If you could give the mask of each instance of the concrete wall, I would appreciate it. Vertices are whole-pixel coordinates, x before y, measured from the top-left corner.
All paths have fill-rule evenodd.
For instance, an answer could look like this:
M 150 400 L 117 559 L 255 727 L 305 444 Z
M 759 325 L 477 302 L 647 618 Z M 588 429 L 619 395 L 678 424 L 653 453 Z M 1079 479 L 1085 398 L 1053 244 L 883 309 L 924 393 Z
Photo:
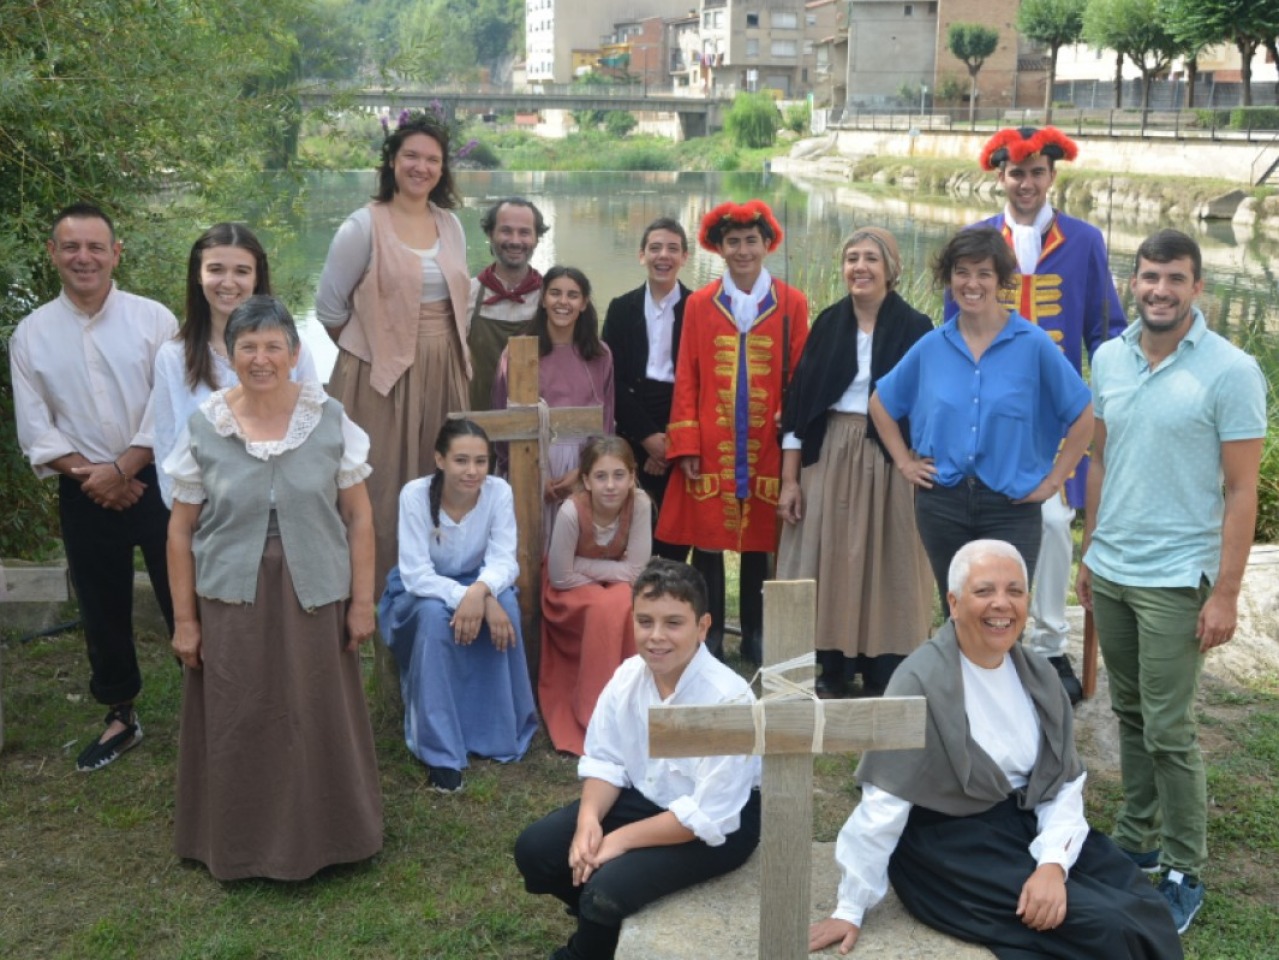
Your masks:
M 1073 137 L 1079 145 L 1079 157 L 1075 162 L 1064 166 L 1080 169 L 1166 176 L 1202 176 L 1208 169 L 1217 177 L 1250 186 L 1254 165 L 1264 146 L 1257 143 L 1218 141 L 1181 141 L 1158 139 L 1091 137 Z M 976 170 L 979 151 L 991 134 L 933 133 L 925 131 L 914 137 L 905 132 L 839 131 L 836 149 L 845 156 L 913 156 L 969 160 Z M 1272 160 L 1275 152 L 1272 148 L 1267 154 Z

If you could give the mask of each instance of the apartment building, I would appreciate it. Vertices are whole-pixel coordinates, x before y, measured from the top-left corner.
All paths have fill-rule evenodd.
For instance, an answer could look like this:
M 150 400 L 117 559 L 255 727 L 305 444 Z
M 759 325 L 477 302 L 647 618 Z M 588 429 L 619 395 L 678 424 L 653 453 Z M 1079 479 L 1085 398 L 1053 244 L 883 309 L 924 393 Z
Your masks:
M 692 0 L 525 0 L 525 48 L 527 80 L 530 84 L 570 83 L 574 75 L 574 52 L 580 66 L 588 52 L 600 50 L 615 33 L 619 24 L 637 24 L 649 18 L 672 18 L 689 13 Z
M 802 98 L 812 89 L 816 71 L 815 45 L 834 30 L 835 3 L 811 5 L 801 0 L 701 0 L 699 11 L 701 44 L 697 63 L 689 66 L 707 90 L 720 93 L 768 90 L 783 98 Z

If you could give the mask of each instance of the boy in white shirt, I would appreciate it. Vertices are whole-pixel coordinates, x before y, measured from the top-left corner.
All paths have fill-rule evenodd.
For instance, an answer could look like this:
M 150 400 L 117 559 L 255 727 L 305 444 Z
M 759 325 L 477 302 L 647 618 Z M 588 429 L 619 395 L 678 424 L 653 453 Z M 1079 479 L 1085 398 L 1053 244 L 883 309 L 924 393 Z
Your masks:
M 702 647 L 711 621 L 702 574 L 683 564 L 661 558 L 652 560 L 633 584 L 636 656 L 622 663 L 602 693 L 588 727 L 578 772 L 583 781 L 582 798 L 532 824 L 516 841 L 515 858 L 529 892 L 557 896 L 579 920 L 575 935 L 551 955 L 553 960 L 611 960 L 623 920 L 657 898 L 741 867 L 759 842 L 759 758 L 748 756 L 655 759 L 648 756 L 648 708 L 654 704 L 689 705 L 753 700 L 749 684 Z

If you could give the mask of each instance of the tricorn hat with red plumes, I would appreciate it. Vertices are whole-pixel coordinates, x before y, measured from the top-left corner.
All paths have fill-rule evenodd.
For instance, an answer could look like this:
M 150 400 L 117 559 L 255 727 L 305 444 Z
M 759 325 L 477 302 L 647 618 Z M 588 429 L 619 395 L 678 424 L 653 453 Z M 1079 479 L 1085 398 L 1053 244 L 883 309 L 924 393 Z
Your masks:
M 758 226 L 767 244 L 769 253 L 775 251 L 783 239 L 783 232 L 767 204 L 760 200 L 755 199 L 739 205 L 730 201 L 720 204 L 702 218 L 698 238 L 699 244 L 708 251 L 718 253 L 725 231 L 741 227 Z
M 1021 163 L 1032 156 L 1041 155 L 1053 161 L 1064 160 L 1071 161 L 1077 156 L 1078 148 L 1075 142 L 1056 127 L 1047 126 L 1040 129 L 1031 127 L 1007 128 L 999 131 L 990 138 L 982 149 L 980 160 L 983 169 L 989 171 L 997 170 L 1006 162 Z

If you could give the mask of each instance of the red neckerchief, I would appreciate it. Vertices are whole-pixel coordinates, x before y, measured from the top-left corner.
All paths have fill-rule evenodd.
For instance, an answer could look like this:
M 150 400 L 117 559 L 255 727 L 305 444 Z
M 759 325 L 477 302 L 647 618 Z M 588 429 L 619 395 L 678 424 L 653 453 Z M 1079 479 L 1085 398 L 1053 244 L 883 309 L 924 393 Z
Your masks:
M 538 291 L 542 284 L 542 275 L 535 269 L 530 267 L 523 281 L 513 289 L 508 289 L 496 275 L 493 265 L 491 264 L 477 275 L 477 279 L 483 287 L 493 292 L 494 296 L 484 299 L 483 306 L 490 306 L 506 300 L 521 304 L 525 302 L 525 295 Z

